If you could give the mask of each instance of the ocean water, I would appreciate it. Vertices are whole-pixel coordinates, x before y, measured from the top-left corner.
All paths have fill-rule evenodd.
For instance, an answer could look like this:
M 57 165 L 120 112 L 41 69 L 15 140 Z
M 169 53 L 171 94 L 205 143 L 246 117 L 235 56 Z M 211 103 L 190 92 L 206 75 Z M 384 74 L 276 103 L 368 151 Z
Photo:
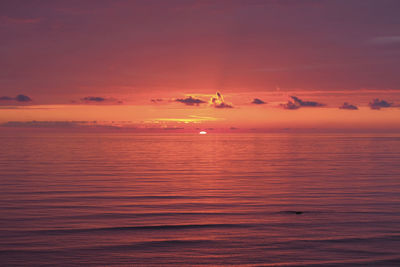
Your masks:
M 0 132 L 0 266 L 109 266 L 212 265 L 265 266 L 271 265 L 380 266 L 400 266 L 400 135 L 370 134 L 174 134 L 84 133 L 50 133 L 25 131 L 20 133 Z

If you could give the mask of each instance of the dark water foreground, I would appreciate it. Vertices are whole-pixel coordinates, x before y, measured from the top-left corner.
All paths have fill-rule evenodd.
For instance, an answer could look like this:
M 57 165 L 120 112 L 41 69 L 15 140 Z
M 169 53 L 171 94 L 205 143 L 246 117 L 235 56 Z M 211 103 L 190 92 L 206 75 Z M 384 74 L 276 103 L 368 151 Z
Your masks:
M 167 135 L 24 133 L 16 134 L 0 133 L 0 266 L 23 265 L 27 266 L 112 265 L 122 266 L 131 265 L 260 265 L 393 266 L 400 266 L 400 135 L 261 134 L 207 135 Z

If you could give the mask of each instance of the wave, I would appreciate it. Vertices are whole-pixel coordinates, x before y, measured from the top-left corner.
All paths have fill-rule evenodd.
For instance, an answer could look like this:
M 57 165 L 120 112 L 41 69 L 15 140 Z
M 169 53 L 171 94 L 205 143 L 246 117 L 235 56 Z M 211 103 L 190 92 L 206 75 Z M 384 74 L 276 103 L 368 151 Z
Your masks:
M 171 248 L 179 246 L 198 246 L 214 244 L 219 243 L 219 242 L 215 240 L 197 239 L 190 239 L 186 240 L 180 239 L 176 239 L 172 240 L 156 240 L 139 242 L 135 242 L 127 244 L 110 245 L 88 246 L 82 246 L 66 248 L 42 249 L 4 249 L 0 250 L 0 254 L 17 253 L 49 253 L 62 252 L 85 251 L 114 251 L 133 250 L 142 249 L 167 248 Z
M 303 261 L 295 262 L 286 262 L 276 263 L 262 264 L 262 266 L 287 266 L 285 267 L 292 266 L 323 266 L 327 267 L 348 266 L 391 266 L 395 267 L 399 266 L 400 262 L 400 257 L 396 256 L 383 256 L 379 257 L 373 257 L 361 259 L 336 260 Z
M 51 229 L 45 230 L 29 231 L 30 233 L 47 234 L 52 234 L 73 233 L 92 232 L 115 231 L 129 231 L 152 230 L 179 230 L 188 229 L 211 228 L 247 228 L 258 225 L 256 224 L 232 224 L 222 223 L 220 224 L 195 224 L 173 225 L 157 225 L 135 226 L 109 227 L 97 228 L 89 228 L 67 229 Z

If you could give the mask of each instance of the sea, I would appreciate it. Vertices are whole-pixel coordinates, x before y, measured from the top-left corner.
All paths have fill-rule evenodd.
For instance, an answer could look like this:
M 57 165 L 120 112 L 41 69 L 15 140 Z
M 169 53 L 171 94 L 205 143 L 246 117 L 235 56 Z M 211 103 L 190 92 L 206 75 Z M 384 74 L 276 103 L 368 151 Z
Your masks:
M 13 132 L 0 130 L 0 266 L 400 266 L 400 134 L 334 133 L 210 133 L 206 135 L 183 133 L 142 134 L 123 132 L 57 132 L 20 130 Z

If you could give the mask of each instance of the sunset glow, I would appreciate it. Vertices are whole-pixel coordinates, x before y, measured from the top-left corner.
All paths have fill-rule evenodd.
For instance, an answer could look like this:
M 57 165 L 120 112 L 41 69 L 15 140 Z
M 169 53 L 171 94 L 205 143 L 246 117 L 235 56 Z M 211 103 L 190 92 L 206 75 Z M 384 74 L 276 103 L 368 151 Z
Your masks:
M 339 266 L 400 266 L 400 0 L 0 0 L 0 266 Z
M 378 130 L 400 130 L 400 82 L 397 70 L 397 56 L 398 32 L 393 23 L 385 24 L 379 17 L 367 15 L 370 10 L 381 10 L 379 14 L 395 9 L 383 4 L 365 4 L 356 17 L 348 14 L 339 22 L 334 18 L 339 9 L 359 5 L 336 3 L 332 1 L 296 1 L 276 0 L 247 3 L 236 1 L 193 1 L 151 4 L 144 1 L 134 2 L 122 1 L 109 1 L 88 5 L 82 4 L 71 7 L 65 0 L 30 7 L 32 14 L 27 17 L 22 16 L 26 7 L 21 4 L 3 4 L 0 31 L 3 40 L 7 40 L 2 48 L 5 55 L 0 64 L 4 76 L 0 81 L 0 126 L 11 126 L 74 125 L 74 130 L 93 128 L 123 128 L 127 130 L 168 129 L 190 132 L 198 128 L 213 128 L 219 131 L 229 131 L 233 128 L 243 131 L 263 131 L 289 129 L 355 130 L 361 131 Z M 309 28 L 301 26 L 295 18 L 306 17 Z M 360 30 L 365 23 L 373 24 L 376 19 L 376 27 Z M 106 41 L 100 28 L 112 35 Z M 36 53 L 46 47 L 46 54 L 41 56 Z M 191 17 L 190 31 L 184 26 Z

